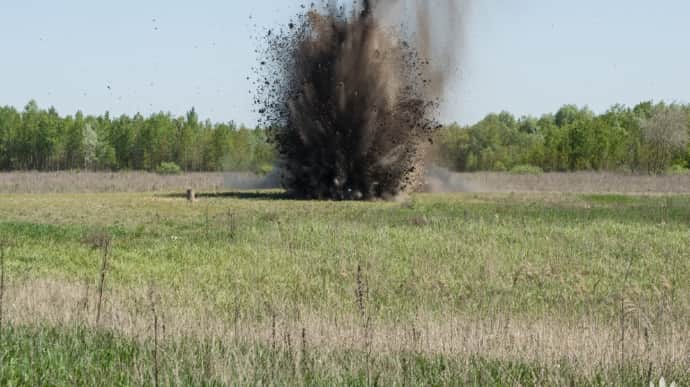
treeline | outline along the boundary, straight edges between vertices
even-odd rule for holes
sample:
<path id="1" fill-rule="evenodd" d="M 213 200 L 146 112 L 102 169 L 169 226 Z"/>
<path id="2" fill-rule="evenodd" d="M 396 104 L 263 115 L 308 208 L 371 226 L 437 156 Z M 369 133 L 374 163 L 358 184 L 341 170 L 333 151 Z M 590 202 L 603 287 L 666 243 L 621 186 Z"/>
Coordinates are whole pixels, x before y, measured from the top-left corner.
<path id="1" fill-rule="evenodd" d="M 141 115 L 112 117 L 107 113 L 100 116 L 90 116 L 80 113 L 62 118 L 54 108 L 45 110 L 38 107 L 35 101 L 30 101 L 22 112 L 12 107 L 0 107 L 0 170 L 31 170 L 48 171 L 78 169 L 99 170 L 155 170 L 163 164 L 174 163 L 185 171 L 253 170 L 257 172 L 271 167 L 275 157 L 273 149 L 266 141 L 266 131 L 259 129 L 250 129 L 230 123 L 214 124 L 208 121 L 202 122 L 193 108 L 183 117 L 175 117 L 168 113 L 158 113 L 145 117 Z"/>
<path id="2" fill-rule="evenodd" d="M 439 139 L 438 150 L 440 163 L 452 169 L 460 171 L 503 171 L 529 166 L 540 168 L 545 171 L 570 171 L 593 170 L 622 171 L 636 173 L 649 173 L 684 172 L 690 165 L 690 149 L 688 140 L 690 123 L 690 105 L 643 102 L 632 108 L 618 105 L 599 115 L 595 115 L 591 110 L 570 105 L 564 106 L 554 114 L 547 114 L 540 117 L 523 117 L 518 119 L 509 113 L 491 114 L 476 124 L 468 127 L 453 125 L 444 129 Z"/>
<path id="3" fill-rule="evenodd" d="M 490 114 L 478 123 L 467 127 L 452 125 L 442 129 L 437 142 L 437 163 L 457 171 L 508 171 L 516 169 L 533 168 L 548 171 L 604 170 L 643 173 L 685 172 L 690 166 L 690 105 L 643 102 L 632 108 L 618 105 L 599 115 L 586 108 L 566 105 L 553 114 L 546 114 L 540 117 L 515 117 L 509 113 Z M 99 170 L 157 170 L 162 166 L 169 167 L 171 163 L 185 171 L 210 171 L 233 170 L 268 172 L 276 159 L 276 151 L 268 142 L 266 130 L 260 128 L 250 129 L 230 122 L 217 124 L 200 120 L 193 108 L 180 118 L 167 113 L 158 113 L 145 117 L 141 115 L 112 117 L 108 114 L 93 116 L 78 113 L 73 116 L 60 116 L 54 108 L 42 109 L 32 100 L 21 112 L 12 107 L 0 107 L 0 170 L 33 170 L 48 171 L 78 169 Z"/>

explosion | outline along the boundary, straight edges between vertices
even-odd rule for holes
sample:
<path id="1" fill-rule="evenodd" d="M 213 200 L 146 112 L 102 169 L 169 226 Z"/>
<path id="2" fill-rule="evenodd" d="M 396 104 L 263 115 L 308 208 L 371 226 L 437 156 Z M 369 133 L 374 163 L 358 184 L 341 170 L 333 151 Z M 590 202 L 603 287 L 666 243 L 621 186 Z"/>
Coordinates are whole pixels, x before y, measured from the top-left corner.
<path id="1" fill-rule="evenodd" d="M 400 0 L 368 0 L 348 10 L 332 1 L 322 6 L 311 5 L 281 32 L 268 31 L 266 56 L 261 63 L 263 71 L 257 102 L 263 125 L 269 128 L 269 136 L 279 152 L 283 186 L 295 197 L 313 199 L 352 200 L 389 199 L 418 188 L 424 175 L 426 156 L 439 125 L 437 117 L 441 95 L 453 54 L 447 50 L 436 55 L 431 45 L 432 28 L 430 23 L 432 10 L 452 16 L 456 10 L 454 0 L 444 2 L 418 1 L 413 7 L 414 25 L 394 27 L 386 20 L 401 18 Z"/>

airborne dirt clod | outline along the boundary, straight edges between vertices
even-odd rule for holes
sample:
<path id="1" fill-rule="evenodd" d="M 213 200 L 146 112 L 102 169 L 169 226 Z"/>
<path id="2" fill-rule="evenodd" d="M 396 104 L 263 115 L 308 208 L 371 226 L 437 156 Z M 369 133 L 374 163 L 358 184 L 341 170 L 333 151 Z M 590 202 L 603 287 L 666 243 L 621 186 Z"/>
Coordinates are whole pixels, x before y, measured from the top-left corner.
<path id="1" fill-rule="evenodd" d="M 268 31 L 265 35 L 267 48 L 261 61 L 262 78 L 258 83 L 257 105 L 264 125 L 270 128 L 270 136 L 280 155 L 283 186 L 295 197 L 312 199 L 363 200 L 395 197 L 419 187 L 424 174 L 426 153 L 439 126 L 437 118 L 442 90 L 450 65 L 448 50 L 438 54 L 432 47 L 432 13 L 454 16 L 457 1 L 414 1 L 411 11 L 413 22 L 403 23 L 401 0 L 362 1 L 350 10 L 331 1 L 324 5 L 312 5 L 280 31 Z"/>

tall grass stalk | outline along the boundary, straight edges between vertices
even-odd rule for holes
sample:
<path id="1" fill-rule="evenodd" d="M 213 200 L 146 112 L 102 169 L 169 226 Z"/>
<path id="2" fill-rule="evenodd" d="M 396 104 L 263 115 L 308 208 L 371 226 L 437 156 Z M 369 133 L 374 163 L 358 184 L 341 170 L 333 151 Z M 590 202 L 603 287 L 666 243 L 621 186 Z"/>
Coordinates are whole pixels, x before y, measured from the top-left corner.
<path id="1" fill-rule="evenodd" d="M 106 276 L 108 268 L 108 264 L 109 246 L 108 247 L 104 247 L 101 266 L 99 282 L 98 293 L 98 298 L 96 320 L 96 324 L 98 324 L 100 320 L 102 307 L 103 296 L 105 285 Z"/>
<path id="2" fill-rule="evenodd" d="M 365 319 L 366 312 L 364 299 L 366 290 L 365 289 L 361 264 L 358 264 L 356 274 L 356 288 L 355 293 L 357 305 L 362 319 Z"/>
<path id="3" fill-rule="evenodd" d="M 93 249 L 101 251 L 101 261 L 98 285 L 97 294 L 97 303 L 95 323 L 98 325 L 100 321 L 103 301 L 103 295 L 105 287 L 105 282 L 108 269 L 108 263 L 111 252 L 112 244 L 112 237 L 106 230 L 100 230 L 91 233 L 84 238 L 84 243 L 88 245 Z"/>
<path id="4" fill-rule="evenodd" d="M 0 241 L 0 343 L 2 338 L 3 326 L 3 301 L 5 290 L 5 264 L 6 244 L 2 241 Z"/>
<path id="5" fill-rule="evenodd" d="M 620 359 L 621 375 L 624 375 L 623 368 L 625 365 L 625 345 L 626 327 L 625 296 L 633 265 L 634 258 L 631 254 L 627 261 L 627 265 L 624 276 L 622 286 L 620 301 Z"/>
<path id="6" fill-rule="evenodd" d="M 157 303 L 156 294 L 153 286 L 150 286 L 148 296 L 153 319 L 153 330 L 154 334 L 153 337 L 154 341 L 153 356 L 153 364 L 154 386 L 157 387 L 159 386 L 159 355 L 158 357 L 159 349 L 159 318 L 156 307 Z"/>

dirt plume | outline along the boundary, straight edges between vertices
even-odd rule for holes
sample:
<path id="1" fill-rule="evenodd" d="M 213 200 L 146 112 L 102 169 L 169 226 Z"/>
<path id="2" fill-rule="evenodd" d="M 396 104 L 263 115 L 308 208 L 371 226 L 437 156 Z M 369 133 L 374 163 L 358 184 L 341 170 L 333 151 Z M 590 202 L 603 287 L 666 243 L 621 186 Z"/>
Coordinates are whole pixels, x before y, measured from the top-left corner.
<path id="1" fill-rule="evenodd" d="M 392 198 L 415 189 L 422 183 L 425 166 L 425 156 L 439 126 L 437 118 L 446 78 L 454 70 L 452 45 L 447 44 L 460 20 L 457 0 L 433 1 L 369 0 L 345 6 L 332 1 L 308 7 L 282 30 L 269 30 L 265 35 L 266 48 L 262 58 L 256 103 L 264 125 L 270 129 L 270 137 L 279 152 L 283 186 L 295 197 L 316 199 L 357 200 Z"/>

